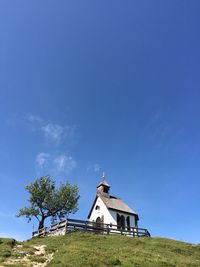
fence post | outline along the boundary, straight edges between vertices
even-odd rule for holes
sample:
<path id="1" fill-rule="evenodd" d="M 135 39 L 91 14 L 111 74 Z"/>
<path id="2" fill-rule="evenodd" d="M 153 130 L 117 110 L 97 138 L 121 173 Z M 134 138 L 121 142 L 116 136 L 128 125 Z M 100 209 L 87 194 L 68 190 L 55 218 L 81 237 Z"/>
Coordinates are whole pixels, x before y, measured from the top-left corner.
<path id="1" fill-rule="evenodd" d="M 110 232 L 109 225 L 107 223 L 107 236 Z"/>
<path id="2" fill-rule="evenodd" d="M 134 227 L 133 228 L 133 235 L 134 237 L 138 236 L 138 228 Z"/>
<path id="3" fill-rule="evenodd" d="M 66 235 L 67 231 L 67 220 L 66 218 L 65 225 L 64 235 Z"/>
<path id="4" fill-rule="evenodd" d="M 150 237 L 150 234 L 146 228 L 145 230 L 145 235 L 146 237 Z"/>

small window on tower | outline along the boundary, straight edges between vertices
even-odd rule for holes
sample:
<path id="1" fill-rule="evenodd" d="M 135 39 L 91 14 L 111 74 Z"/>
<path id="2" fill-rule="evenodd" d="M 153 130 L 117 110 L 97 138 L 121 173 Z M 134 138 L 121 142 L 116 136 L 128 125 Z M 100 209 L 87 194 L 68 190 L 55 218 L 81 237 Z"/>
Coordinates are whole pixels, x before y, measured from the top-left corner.
<path id="1" fill-rule="evenodd" d="M 97 205 L 95 208 L 96 210 L 100 210 L 100 206 Z"/>

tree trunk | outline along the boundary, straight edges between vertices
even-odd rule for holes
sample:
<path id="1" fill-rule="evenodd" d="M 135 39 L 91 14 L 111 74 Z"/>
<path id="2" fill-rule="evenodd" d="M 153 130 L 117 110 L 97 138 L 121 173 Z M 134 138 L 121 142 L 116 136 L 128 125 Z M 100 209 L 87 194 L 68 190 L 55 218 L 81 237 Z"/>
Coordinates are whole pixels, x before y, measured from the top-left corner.
<path id="1" fill-rule="evenodd" d="M 44 223 L 45 217 L 42 217 L 39 223 L 38 230 L 42 229 L 43 227 L 44 229 Z"/>

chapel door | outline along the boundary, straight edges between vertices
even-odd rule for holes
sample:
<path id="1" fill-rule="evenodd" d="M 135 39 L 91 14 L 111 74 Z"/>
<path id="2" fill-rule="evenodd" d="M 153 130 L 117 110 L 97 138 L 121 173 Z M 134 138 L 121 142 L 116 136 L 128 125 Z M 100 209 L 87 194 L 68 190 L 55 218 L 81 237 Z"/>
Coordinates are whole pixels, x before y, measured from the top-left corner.
<path id="1" fill-rule="evenodd" d="M 101 229 L 102 227 L 102 219 L 99 217 L 97 217 L 96 222 L 96 227 L 97 229 Z"/>

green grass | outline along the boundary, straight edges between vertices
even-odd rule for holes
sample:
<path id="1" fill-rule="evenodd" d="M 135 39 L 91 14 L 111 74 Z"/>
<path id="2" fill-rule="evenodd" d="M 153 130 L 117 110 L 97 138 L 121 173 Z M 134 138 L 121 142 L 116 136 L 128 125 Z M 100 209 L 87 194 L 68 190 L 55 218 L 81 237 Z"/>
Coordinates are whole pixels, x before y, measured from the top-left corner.
<path id="1" fill-rule="evenodd" d="M 107 236 L 82 233 L 77 232 L 75 233 L 71 233 L 66 236 L 56 237 L 37 238 L 23 243 L 23 251 L 32 251 L 32 254 L 28 257 L 38 262 L 44 262 L 43 255 L 34 257 L 33 246 L 46 245 L 46 254 L 54 253 L 53 260 L 45 266 L 52 267 L 108 267 L 112 266 L 131 267 L 170 267 L 174 266 L 179 267 L 200 266 L 200 245 L 193 245 L 191 244 L 163 238 L 133 238 L 113 235 Z M 11 242 L 10 250 L 12 256 L 13 243 Z M 3 257 L 5 261 L 8 257 Z"/>
<path id="2" fill-rule="evenodd" d="M 7 258 L 11 256 L 11 254 L 12 250 L 14 246 L 16 243 L 17 242 L 13 239 L 7 238 L 0 238 L 0 262 L 4 261 L 6 257 Z"/>

